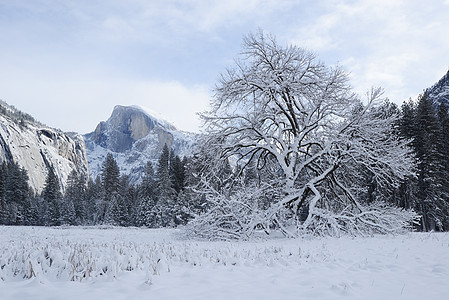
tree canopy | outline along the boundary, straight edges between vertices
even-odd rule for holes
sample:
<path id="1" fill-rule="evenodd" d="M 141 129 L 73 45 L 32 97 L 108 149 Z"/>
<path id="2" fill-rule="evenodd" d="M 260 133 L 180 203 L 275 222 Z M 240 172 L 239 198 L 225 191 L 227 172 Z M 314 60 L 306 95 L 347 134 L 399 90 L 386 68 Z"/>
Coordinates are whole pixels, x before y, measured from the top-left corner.
<path id="1" fill-rule="evenodd" d="M 304 230 L 313 231 L 318 228 L 337 232 L 350 230 L 369 231 L 390 231 L 393 227 L 383 220 L 379 213 L 381 205 L 366 202 L 363 198 L 365 188 L 359 178 L 362 173 L 368 173 L 378 186 L 396 187 L 405 176 L 412 174 L 413 159 L 406 141 L 399 140 L 393 133 L 393 127 L 399 116 L 388 101 L 382 97 L 382 89 L 371 88 L 364 103 L 352 90 L 347 75 L 340 67 L 329 67 L 320 62 L 313 53 L 295 46 L 280 46 L 274 37 L 261 33 L 245 36 L 241 54 L 235 65 L 220 76 L 211 103 L 212 109 L 202 115 L 208 138 L 204 145 L 212 155 L 214 161 L 225 160 L 233 161 L 242 174 L 251 164 L 265 176 L 264 184 L 273 195 L 270 206 L 259 213 L 263 215 L 256 224 L 251 220 L 250 231 L 254 226 L 264 228 L 267 232 L 273 223 L 289 236 Z M 225 197 L 232 198 L 232 188 Z"/>

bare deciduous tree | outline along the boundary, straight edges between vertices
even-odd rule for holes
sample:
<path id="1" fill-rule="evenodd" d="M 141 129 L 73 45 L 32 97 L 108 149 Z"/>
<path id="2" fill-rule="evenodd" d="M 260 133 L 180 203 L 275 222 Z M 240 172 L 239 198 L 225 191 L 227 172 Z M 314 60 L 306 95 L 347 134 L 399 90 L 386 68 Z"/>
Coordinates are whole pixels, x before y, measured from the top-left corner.
<path id="1" fill-rule="evenodd" d="M 407 143 L 398 139 L 392 132 L 397 116 L 396 112 L 388 110 L 380 88 L 372 89 L 367 95 L 367 104 L 363 103 L 348 84 L 348 76 L 340 67 L 328 67 L 319 61 L 314 54 L 296 46 L 281 47 L 274 38 L 261 33 L 244 38 L 243 52 L 235 67 L 222 74 L 216 87 L 210 111 L 202 115 L 210 142 L 205 146 L 219 155 L 219 159 L 234 161 L 239 171 L 244 172 L 248 165 L 255 164 L 260 173 L 271 180 L 272 186 L 282 192 L 282 196 L 272 201 L 269 208 L 261 212 L 264 217 L 257 225 L 267 230 L 275 224 L 287 235 L 296 235 L 299 231 L 316 229 L 319 223 L 329 230 L 339 232 L 355 229 L 361 232 L 369 230 L 386 232 L 397 228 L 395 224 L 386 224 L 377 212 L 381 209 L 383 205 L 364 203 L 359 199 L 364 187 L 360 185 L 359 177 L 362 170 L 369 173 L 379 188 L 386 189 L 394 187 L 401 178 L 412 174 L 412 159 Z M 307 208 L 307 218 L 300 220 L 300 212 Z M 404 214 L 406 220 L 413 214 Z M 398 224 L 405 224 L 402 218 Z M 228 197 L 233 193 L 229 190 Z"/>

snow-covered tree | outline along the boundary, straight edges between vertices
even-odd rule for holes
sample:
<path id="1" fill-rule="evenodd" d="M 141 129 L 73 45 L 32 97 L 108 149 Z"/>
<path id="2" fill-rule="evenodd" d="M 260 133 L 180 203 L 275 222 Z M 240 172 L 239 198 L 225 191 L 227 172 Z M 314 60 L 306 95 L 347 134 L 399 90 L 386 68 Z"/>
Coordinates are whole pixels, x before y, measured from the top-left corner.
<path id="1" fill-rule="evenodd" d="M 178 194 L 184 189 L 185 181 L 185 167 L 182 161 L 179 156 L 175 156 L 173 151 L 172 150 L 172 154 L 170 157 L 170 173 L 173 189 L 174 189 L 176 194 Z"/>
<path id="2" fill-rule="evenodd" d="M 7 174 L 7 166 L 6 162 L 2 162 L 0 165 L 0 198 L 4 198 L 5 196 L 6 187 L 5 185 Z"/>
<path id="3" fill-rule="evenodd" d="M 103 164 L 102 169 L 102 173 L 101 173 L 104 192 L 105 192 L 105 197 L 106 199 L 112 195 L 119 192 L 120 180 L 120 172 L 116 161 L 111 153 L 108 153 Z"/>
<path id="4" fill-rule="evenodd" d="M 62 196 L 60 188 L 59 180 L 54 171 L 53 167 L 49 167 L 46 179 L 44 188 L 42 192 L 42 196 L 47 205 L 46 219 L 47 219 L 46 225 L 55 226 L 61 224 L 60 215 L 60 204 Z"/>
<path id="5" fill-rule="evenodd" d="M 7 206 L 5 196 L 6 192 L 6 188 L 5 184 L 7 176 L 7 167 L 5 162 L 1 162 L 3 163 L 0 166 L 0 224 L 5 224 L 7 219 Z"/>
<path id="6" fill-rule="evenodd" d="M 103 164 L 101 178 L 103 195 L 102 200 L 97 203 L 97 207 L 99 211 L 99 222 L 106 221 L 110 222 L 115 223 L 115 216 L 118 210 L 119 200 L 120 176 L 120 172 L 116 161 L 111 153 L 108 153 Z M 106 220 L 106 215 L 109 218 Z"/>
<path id="7" fill-rule="evenodd" d="M 364 203 L 361 195 L 366 191 L 358 179 L 361 170 L 369 172 L 377 187 L 385 189 L 398 185 L 400 179 L 411 174 L 412 160 L 409 149 L 404 141 L 399 140 L 392 132 L 398 117 L 395 113 L 386 113 L 381 89 L 373 88 L 367 95 L 366 104 L 353 93 L 348 83 L 348 75 L 340 67 L 327 67 L 316 58 L 314 54 L 296 46 L 280 47 L 275 38 L 261 33 L 245 37 L 242 54 L 235 67 L 222 74 L 216 87 L 210 111 L 202 115 L 209 140 L 203 146 L 212 158 L 208 163 L 216 165 L 226 161 L 232 161 L 240 172 L 255 167 L 265 178 L 265 183 L 272 187 L 270 193 L 278 196 L 273 198 L 257 224 L 252 222 L 253 227 L 262 228 L 268 232 L 273 225 L 278 227 L 285 235 L 294 236 L 301 232 L 319 230 L 338 234 L 342 232 L 392 232 L 398 223 L 403 224 L 403 219 L 393 224 L 387 224 L 379 211 L 390 212 L 377 203 Z M 215 188 L 210 174 L 203 173 L 204 189 Z M 230 200 L 236 192 L 232 187 L 219 194 Z M 209 193 L 209 203 L 217 202 L 212 198 L 214 193 Z M 406 219 L 411 215 L 404 215 Z"/>
<path id="8" fill-rule="evenodd" d="M 76 170 L 72 170 L 68 177 L 66 190 L 64 197 L 64 204 L 67 214 L 73 214 L 73 216 L 67 215 L 66 220 L 70 224 L 85 224 L 87 219 L 86 190 L 86 182 L 85 178 L 81 173 L 79 176 Z"/>
<path id="9" fill-rule="evenodd" d="M 136 205 L 137 192 L 134 185 L 129 182 L 129 175 L 122 175 L 120 178 L 120 207 L 119 224 L 122 226 L 127 226 L 131 225 L 132 221 L 134 221 L 129 218 L 133 215 L 133 211 Z"/>
<path id="10" fill-rule="evenodd" d="M 144 170 L 144 174 L 141 185 L 139 187 L 139 191 L 138 195 L 139 199 L 136 209 L 136 219 L 137 225 L 151 227 L 155 226 L 154 221 L 155 221 L 155 217 L 152 210 L 155 205 L 156 201 L 156 183 L 154 171 L 152 163 L 149 160 L 146 165 Z"/>
<path id="11" fill-rule="evenodd" d="M 73 200 L 73 198 L 69 197 L 63 197 L 60 201 L 59 205 L 60 223 L 63 225 L 75 225 L 80 224 L 80 220 L 76 218 L 76 211 L 75 206 Z"/>
<path id="12" fill-rule="evenodd" d="M 139 188 L 139 197 L 142 198 L 153 198 L 155 197 L 156 189 L 156 182 L 153 165 L 152 165 L 151 161 L 148 161 L 144 169 L 144 175 L 142 179 L 142 182 Z"/>
<path id="13" fill-rule="evenodd" d="M 155 226 L 155 218 L 156 218 L 153 214 L 154 200 L 148 197 L 144 197 L 142 198 L 141 198 L 137 207 L 136 218 L 137 218 L 136 222 L 138 226 L 142 226 L 151 227 Z"/>
<path id="14" fill-rule="evenodd" d="M 7 163 L 3 162 L 0 168 L 0 180 L 2 181 L 0 184 L 0 223 L 14 225 L 29 225 L 28 219 L 32 213 L 31 210 L 29 193 L 28 176 L 26 170 L 16 163 L 11 161 Z"/>
<path id="15" fill-rule="evenodd" d="M 448 110 L 444 102 L 439 105 L 437 113 L 439 124 L 439 128 L 437 146 L 439 165 L 438 171 L 437 173 L 439 184 L 441 191 L 441 197 L 438 204 L 440 211 L 438 212 L 440 223 L 439 222 L 440 228 L 438 229 L 448 231 L 449 229 L 449 133 L 449 117 Z"/>
<path id="16" fill-rule="evenodd" d="M 173 215 L 173 211 L 175 195 L 175 190 L 174 190 L 170 174 L 170 152 L 167 145 L 165 145 L 159 158 L 157 168 L 157 201 L 155 206 L 153 209 L 155 214 L 159 214 L 161 223 L 157 225 L 162 227 L 170 226 L 174 226 Z"/>
<path id="17" fill-rule="evenodd" d="M 129 185 L 129 180 L 128 176 L 124 175 L 119 178 L 119 189 L 117 193 L 113 193 L 109 198 L 108 208 L 105 217 L 105 223 L 107 224 L 119 226 L 129 226 L 130 205 L 134 205 L 134 198 L 133 191 L 130 195 L 130 190 L 134 191 L 134 187 Z"/>
<path id="18" fill-rule="evenodd" d="M 97 176 L 95 180 L 89 179 L 87 186 L 86 195 L 86 204 L 87 224 L 98 224 L 102 220 L 101 217 L 104 216 L 104 211 L 103 190 L 101 182 L 100 176 Z"/>

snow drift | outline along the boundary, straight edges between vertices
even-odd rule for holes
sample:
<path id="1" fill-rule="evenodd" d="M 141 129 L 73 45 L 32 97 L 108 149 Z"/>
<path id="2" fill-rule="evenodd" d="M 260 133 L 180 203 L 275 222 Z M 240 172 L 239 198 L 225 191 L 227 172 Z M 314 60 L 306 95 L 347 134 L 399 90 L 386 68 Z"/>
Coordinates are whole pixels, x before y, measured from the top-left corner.
<path id="1" fill-rule="evenodd" d="M 145 230 L 134 228 L 66 228 L 10 227 L 0 226 L 0 290 L 2 299 L 71 299 L 135 299 L 139 298 L 172 299 L 399 299 L 446 299 L 449 292 L 447 281 L 449 273 L 449 233 L 412 233 L 397 236 L 385 235 L 368 238 L 347 238 L 288 239 L 276 237 L 234 243 L 185 240 L 177 236 L 178 230 Z"/>

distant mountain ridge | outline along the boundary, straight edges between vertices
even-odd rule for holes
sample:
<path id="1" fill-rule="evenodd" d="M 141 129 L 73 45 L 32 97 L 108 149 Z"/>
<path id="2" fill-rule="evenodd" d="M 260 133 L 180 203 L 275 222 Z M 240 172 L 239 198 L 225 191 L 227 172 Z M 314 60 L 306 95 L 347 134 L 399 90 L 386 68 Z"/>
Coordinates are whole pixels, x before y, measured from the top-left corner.
<path id="1" fill-rule="evenodd" d="M 428 95 L 435 105 L 439 105 L 441 103 L 445 103 L 446 106 L 449 107 L 449 69 L 448 72 L 435 84 L 431 87 L 425 90 L 425 94 Z"/>
<path id="2" fill-rule="evenodd" d="M 175 126 L 167 121 L 157 118 L 142 108 L 137 106 L 126 106 L 116 105 L 108 120 L 99 123 L 94 131 L 84 135 L 87 157 L 91 178 L 95 179 L 101 172 L 102 165 L 105 158 L 108 153 L 112 153 L 116 160 L 122 173 L 128 174 L 132 183 L 136 183 L 140 182 L 143 172 L 145 164 L 150 160 L 155 165 L 165 144 L 174 150 L 175 154 L 181 156 L 189 156 L 194 145 L 196 134 L 177 130 Z"/>

